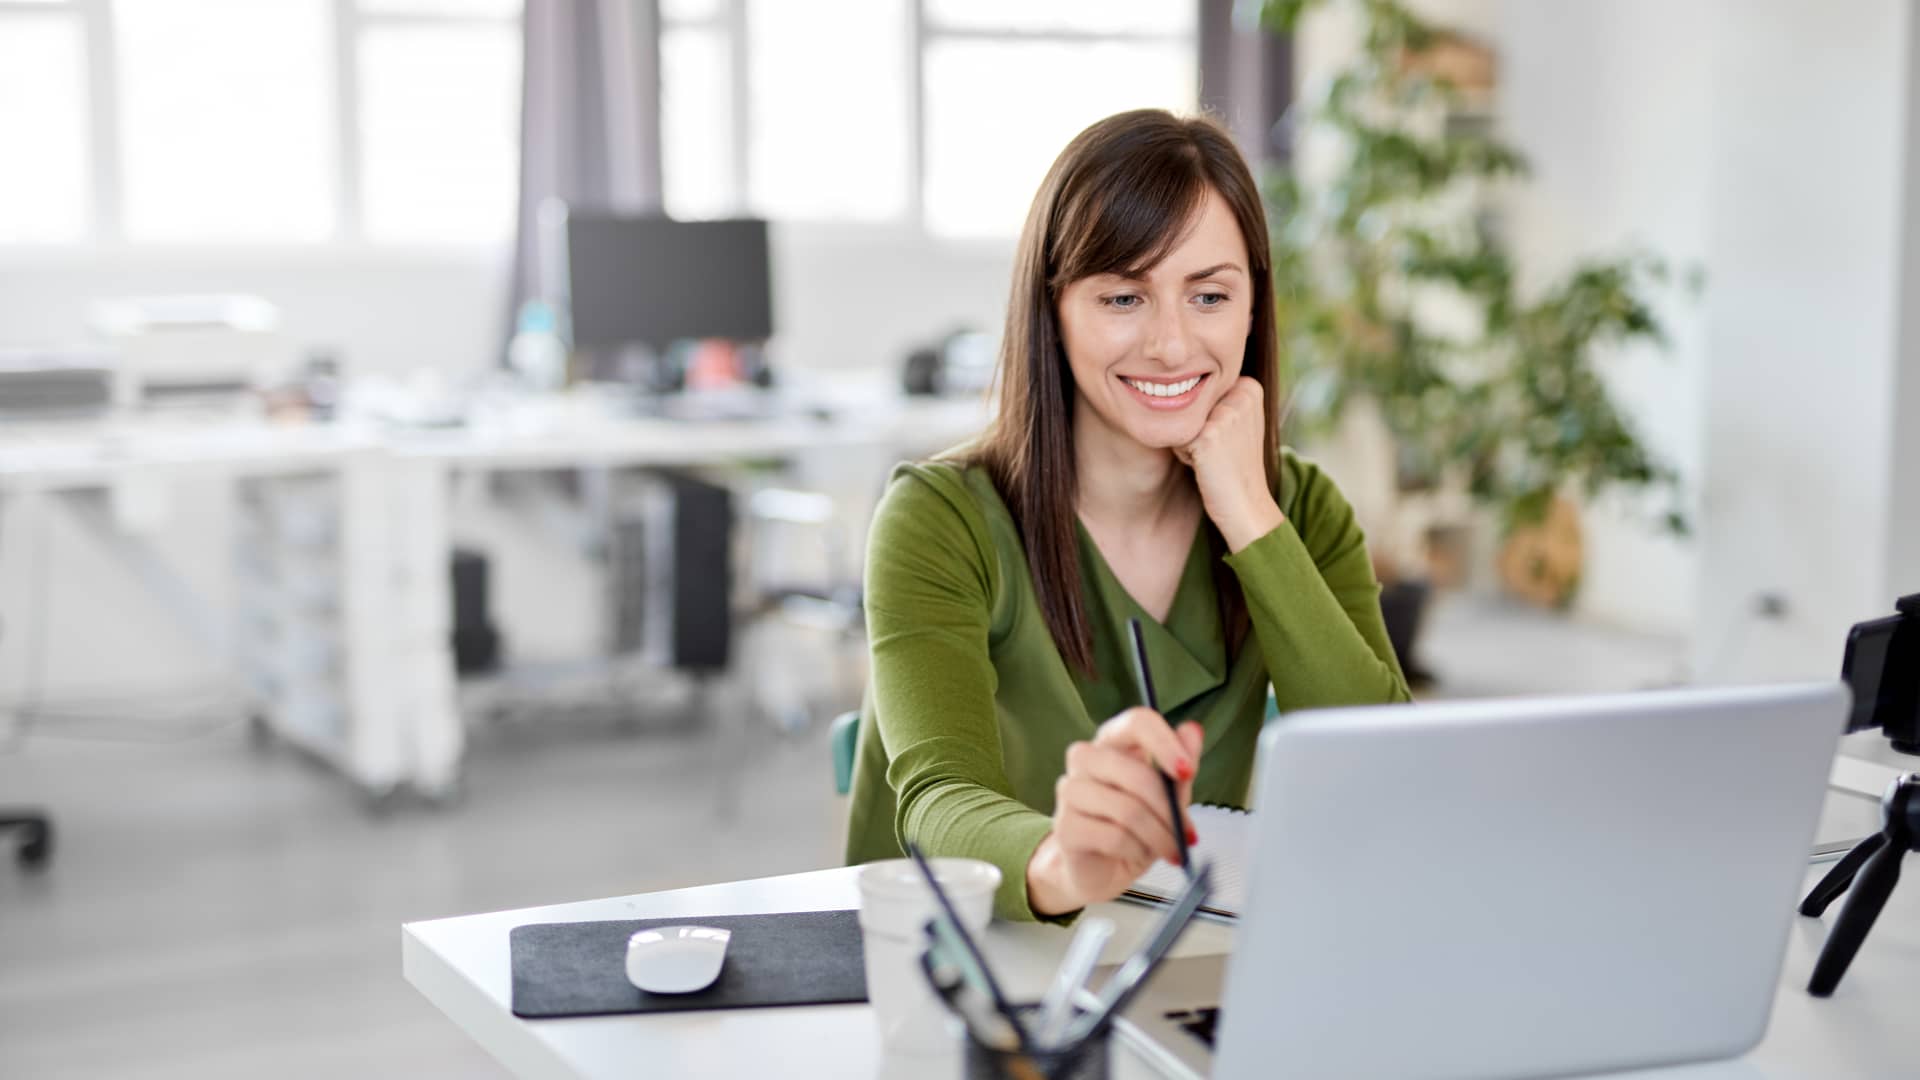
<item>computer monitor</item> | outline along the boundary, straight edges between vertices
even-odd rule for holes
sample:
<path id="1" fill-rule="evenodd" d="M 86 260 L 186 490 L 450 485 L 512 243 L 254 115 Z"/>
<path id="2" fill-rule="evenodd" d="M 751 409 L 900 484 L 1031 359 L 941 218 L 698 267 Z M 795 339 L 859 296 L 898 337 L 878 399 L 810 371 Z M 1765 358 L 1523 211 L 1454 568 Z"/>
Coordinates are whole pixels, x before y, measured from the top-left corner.
<path id="1" fill-rule="evenodd" d="M 682 339 L 719 338 L 740 342 L 762 342 L 773 334 L 767 222 L 749 219 L 684 222 L 657 215 L 641 216 L 569 209 L 565 226 L 565 260 L 572 343 L 578 349 L 602 351 L 638 344 L 659 351 Z"/>

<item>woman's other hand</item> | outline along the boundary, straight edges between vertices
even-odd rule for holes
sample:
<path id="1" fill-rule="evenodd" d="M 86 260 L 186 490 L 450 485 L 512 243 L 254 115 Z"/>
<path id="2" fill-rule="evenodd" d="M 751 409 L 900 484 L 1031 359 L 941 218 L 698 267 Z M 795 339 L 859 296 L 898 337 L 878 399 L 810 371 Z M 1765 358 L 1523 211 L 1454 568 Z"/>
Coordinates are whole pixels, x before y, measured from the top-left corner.
<path id="1" fill-rule="evenodd" d="M 1057 783 L 1052 832 L 1041 842 L 1027 868 L 1028 901 L 1038 914 L 1059 914 L 1117 897 L 1159 858 L 1178 863 L 1178 848 L 1161 778 L 1162 771 L 1177 781 L 1182 828 L 1195 839 L 1186 811 L 1201 752 L 1202 730 L 1192 721 L 1175 730 L 1157 711 L 1136 706 L 1104 722 L 1091 742 L 1078 742 L 1067 748 L 1066 772 Z"/>
<path id="2" fill-rule="evenodd" d="M 1286 520 L 1267 485 L 1264 395 L 1259 381 L 1243 374 L 1214 406 L 1200 432 L 1192 442 L 1173 451 L 1178 459 L 1192 468 L 1205 510 L 1232 551 L 1237 552 Z"/>

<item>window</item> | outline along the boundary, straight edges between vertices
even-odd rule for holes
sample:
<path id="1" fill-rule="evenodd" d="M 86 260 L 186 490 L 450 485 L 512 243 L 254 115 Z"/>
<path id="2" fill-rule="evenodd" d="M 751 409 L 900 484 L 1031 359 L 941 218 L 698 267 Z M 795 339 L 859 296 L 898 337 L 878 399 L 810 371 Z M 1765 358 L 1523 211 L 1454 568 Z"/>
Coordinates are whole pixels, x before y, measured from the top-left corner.
<path id="1" fill-rule="evenodd" d="M 1192 35 L 1198 5 L 1177 0 L 979 0 L 922 0 L 929 21 L 947 30 L 962 30 L 995 34 L 1006 32 L 1056 32 L 1075 37 L 1115 34 L 1179 37 Z"/>
<path id="2" fill-rule="evenodd" d="M 91 240 L 178 244 L 309 243 L 364 239 L 383 243 L 498 244 L 510 236 L 517 184 L 521 0 L 0 0 L 0 145 L 11 168 L 0 169 L 0 243 L 68 243 Z"/>
<path id="3" fill-rule="evenodd" d="M 85 236 L 90 198 L 91 157 L 87 143 L 86 29 L 81 14 L 69 4 L 48 3 L 0 13 L 0 147 L 6 147 L 0 172 L 0 244 L 75 241 Z"/>
<path id="4" fill-rule="evenodd" d="M 1174 45 L 1124 41 L 1016 40 L 964 37 L 930 41 L 925 62 L 925 146 L 924 215 L 929 232 L 957 236 L 989 236 L 1017 231 L 1048 167 L 1068 141 L 1091 122 L 1124 109 L 1151 106 L 1191 109 L 1196 96 L 1191 52 Z"/>
<path id="5" fill-rule="evenodd" d="M 733 34 L 730 24 L 720 18 L 721 3 L 662 3 L 663 26 L 660 35 L 661 93 L 660 110 L 663 201 L 670 213 L 685 220 L 725 217 L 743 203 L 737 163 L 731 49 Z"/>
<path id="6" fill-rule="evenodd" d="M 333 235 L 337 227 L 337 124 L 330 47 L 333 20 L 326 0 L 165 0 L 113 0 L 112 17 L 125 235 L 134 241 L 320 241 Z"/>
<path id="7" fill-rule="evenodd" d="M 772 218 L 856 221 L 894 221 L 904 216 L 909 194 L 909 0 L 662 0 L 660 40 L 663 201 L 670 214 L 685 219 L 724 217 L 749 212 Z"/>
<path id="8" fill-rule="evenodd" d="M 662 112 L 665 201 L 668 213 L 693 219 L 747 212 L 778 219 L 911 222 L 945 236 L 1007 236 L 1017 231 L 1045 169 L 1072 135 L 1099 117 L 1140 105 L 1192 110 L 1197 99 L 1196 4 L 1177 0 L 830 0 L 800 5 L 774 0 L 662 0 Z"/>
<path id="9" fill-rule="evenodd" d="M 363 234 L 375 241 L 442 243 L 501 242 L 511 234 L 518 182 L 521 55 L 517 0 L 361 0 L 357 34 L 359 206 Z"/>
<path id="10" fill-rule="evenodd" d="M 750 61 L 747 120 L 748 206 L 768 218 L 883 221 L 900 219 L 907 207 L 910 116 L 908 106 L 907 8 L 900 0 L 836 0 L 832 3 L 795 4 L 787 0 L 749 0 L 746 53 Z"/>
<path id="11" fill-rule="evenodd" d="M 989 236 L 1016 233 L 1048 167 L 1071 137 L 1095 120 L 1133 107 L 1160 107 L 1191 111 L 1197 100 L 1196 32 L 1197 4 L 1149 0 L 923 0 L 923 215 L 928 231 L 949 236 Z"/>

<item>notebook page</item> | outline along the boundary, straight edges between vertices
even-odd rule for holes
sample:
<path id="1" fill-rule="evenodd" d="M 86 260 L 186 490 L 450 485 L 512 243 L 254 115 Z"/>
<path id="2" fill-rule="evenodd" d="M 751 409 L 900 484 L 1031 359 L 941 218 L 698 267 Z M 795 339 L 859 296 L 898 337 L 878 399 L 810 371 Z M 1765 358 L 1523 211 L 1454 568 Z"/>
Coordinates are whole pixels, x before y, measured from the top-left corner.
<path id="1" fill-rule="evenodd" d="M 1194 805 L 1188 809 L 1200 841 L 1189 849 L 1194 865 L 1209 860 L 1213 868 L 1211 897 L 1201 910 L 1236 916 L 1245 907 L 1248 840 L 1251 818 L 1245 811 L 1211 805 Z M 1130 887 L 1127 895 L 1141 899 L 1172 901 L 1184 888 L 1187 881 L 1177 866 L 1158 861 Z"/>

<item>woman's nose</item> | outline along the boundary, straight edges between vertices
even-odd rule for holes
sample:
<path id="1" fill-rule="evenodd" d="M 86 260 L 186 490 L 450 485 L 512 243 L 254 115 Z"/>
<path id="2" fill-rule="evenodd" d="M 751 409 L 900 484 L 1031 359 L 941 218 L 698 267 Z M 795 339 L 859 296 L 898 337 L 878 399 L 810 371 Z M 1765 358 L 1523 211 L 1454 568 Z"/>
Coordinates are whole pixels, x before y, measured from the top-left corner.
<path id="1" fill-rule="evenodd" d="M 1188 338 L 1188 330 L 1177 306 L 1162 305 L 1152 321 L 1147 346 L 1148 359 L 1158 362 L 1172 369 L 1177 369 L 1187 361 L 1191 351 Z"/>

